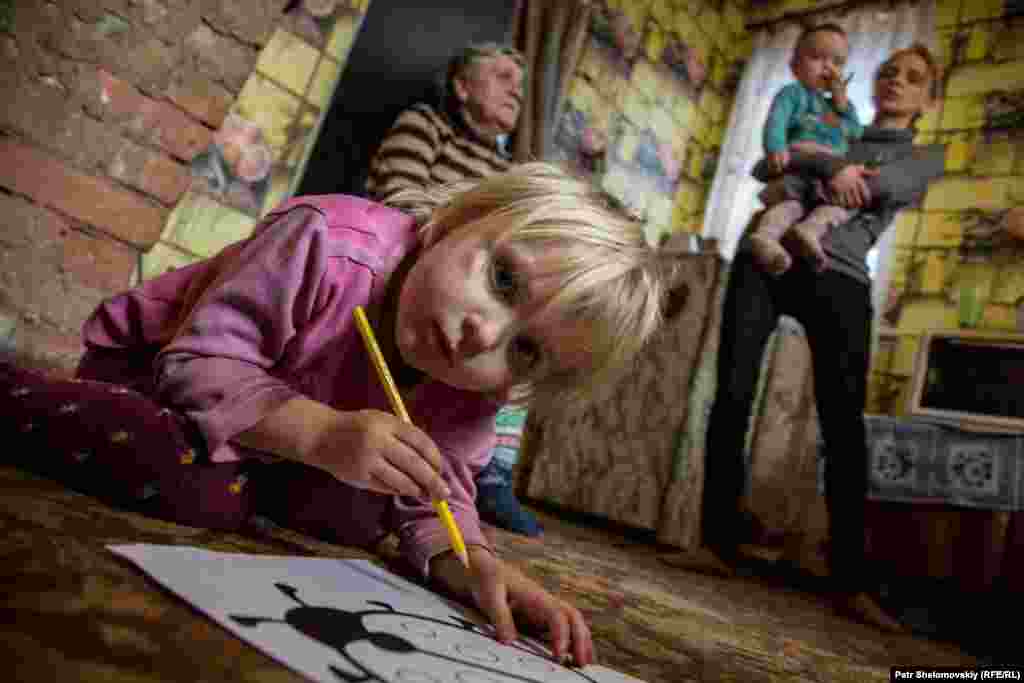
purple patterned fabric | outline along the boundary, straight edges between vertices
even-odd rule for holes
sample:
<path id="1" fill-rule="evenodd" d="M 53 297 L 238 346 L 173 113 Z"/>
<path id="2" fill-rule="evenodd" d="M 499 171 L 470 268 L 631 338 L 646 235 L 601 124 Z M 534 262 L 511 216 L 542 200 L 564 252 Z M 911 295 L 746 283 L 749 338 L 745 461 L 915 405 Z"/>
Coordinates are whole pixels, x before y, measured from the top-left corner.
<path id="1" fill-rule="evenodd" d="M 107 502 L 169 521 L 222 530 L 239 530 L 251 514 L 252 496 L 247 481 L 248 462 L 211 463 L 201 450 L 200 442 L 178 415 L 128 387 L 83 379 L 57 380 L 0 361 L 0 438 L 20 443 L 20 447 L 3 449 L 12 462 L 65 483 L 68 487 L 101 498 Z"/>

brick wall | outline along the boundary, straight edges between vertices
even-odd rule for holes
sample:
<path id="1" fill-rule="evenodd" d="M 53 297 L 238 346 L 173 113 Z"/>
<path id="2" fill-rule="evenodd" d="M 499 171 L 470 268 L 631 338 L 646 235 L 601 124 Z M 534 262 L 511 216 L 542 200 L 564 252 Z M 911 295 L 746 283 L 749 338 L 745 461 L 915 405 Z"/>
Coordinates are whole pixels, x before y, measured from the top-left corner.
<path id="1" fill-rule="evenodd" d="M 102 299 L 144 278 L 204 256 L 224 243 L 245 236 L 266 209 L 290 191 L 368 4 L 368 0 L 297 2 L 271 0 L 0 0 L 0 90 L 5 104 L 0 110 L 0 346 L 28 364 L 63 371 L 73 368 L 81 351 L 78 333 L 84 319 Z"/>

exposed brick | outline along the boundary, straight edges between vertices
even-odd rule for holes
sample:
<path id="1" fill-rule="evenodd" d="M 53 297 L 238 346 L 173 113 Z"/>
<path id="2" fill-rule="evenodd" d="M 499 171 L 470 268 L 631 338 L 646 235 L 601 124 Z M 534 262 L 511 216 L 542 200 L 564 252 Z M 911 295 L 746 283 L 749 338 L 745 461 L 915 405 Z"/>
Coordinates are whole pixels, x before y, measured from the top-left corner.
<path id="1" fill-rule="evenodd" d="M 56 245 L 61 237 L 61 233 L 69 228 L 66 220 L 54 212 L 16 196 L 0 193 L 0 249 L 24 249 L 36 244 L 42 248 L 46 245 Z"/>
<path id="2" fill-rule="evenodd" d="M 54 54 L 45 50 L 39 43 L 32 32 L 23 32 L 11 37 L 6 37 L 4 51 L 12 57 L 6 64 L 16 65 L 17 70 L 32 76 L 55 73 L 57 60 Z"/>
<path id="3" fill-rule="evenodd" d="M 130 286 L 133 273 L 138 264 L 139 251 L 107 237 L 88 234 L 82 231 L 73 229 L 66 232 L 62 241 L 62 267 L 76 282 L 91 288 L 111 293 L 122 291 Z"/>
<path id="4" fill-rule="evenodd" d="M 234 95 L 222 86 L 197 73 L 190 72 L 177 75 L 168 92 L 168 98 L 187 113 L 216 129 L 220 127 L 224 120 L 234 99 Z"/>
<path id="5" fill-rule="evenodd" d="M 32 369 L 61 377 L 71 377 L 84 350 L 78 330 L 60 330 L 36 318 L 29 316 L 20 318 L 11 340 L 11 350 L 19 366 Z"/>
<path id="6" fill-rule="evenodd" d="M 109 181 L 87 175 L 36 149 L 4 137 L 0 141 L 0 184 L 69 215 L 128 242 L 147 249 L 158 239 L 168 215 L 168 210 L 153 205 L 138 195 L 115 186 Z"/>
<path id="7" fill-rule="evenodd" d="M 184 57 L 184 52 L 180 42 L 171 46 L 167 45 L 155 36 L 142 37 L 138 36 L 121 47 L 108 42 L 104 47 L 104 63 L 144 91 L 155 94 L 161 94 L 167 90 L 171 81 L 172 74 L 179 68 Z"/>
<path id="8" fill-rule="evenodd" d="M 68 98 L 64 92 L 57 88 L 30 79 L 23 74 L 0 69 L 0 88 L 4 92 L 17 94 L 13 101 L 9 100 L 5 106 L 0 106 L 0 127 L 16 130 L 41 143 L 51 142 L 61 134 L 69 114 Z"/>
<path id="9" fill-rule="evenodd" d="M 109 167 L 110 175 L 158 199 L 165 204 L 174 204 L 191 185 L 192 175 L 187 167 L 163 154 L 125 140 Z"/>
<path id="10" fill-rule="evenodd" d="M 212 131 L 192 119 L 169 102 L 154 100 L 140 93 L 135 87 L 105 71 L 101 70 L 98 75 L 99 84 L 101 89 L 100 100 L 113 120 L 124 124 L 134 133 L 143 139 L 155 143 L 176 158 L 189 161 L 212 144 Z"/>
<path id="11" fill-rule="evenodd" d="M 73 13 L 84 22 L 95 22 L 102 18 L 106 12 L 104 8 L 104 3 L 93 0 L 63 0 L 62 3 L 66 10 Z"/>
<path id="12" fill-rule="evenodd" d="M 64 240 L 73 233 L 62 218 L 51 211 L 20 199 L 4 195 L 0 205 L 8 222 L 5 238 L 0 244 L 0 304 L 18 310 L 29 319 L 45 321 L 63 330 L 76 330 L 107 293 L 78 281 L 64 266 Z M 101 243 L 94 251 L 103 254 Z"/>
<path id="13" fill-rule="evenodd" d="M 201 8 L 201 3 L 193 0 L 188 0 L 184 2 L 158 2 L 154 0 L 143 0 L 135 6 L 136 16 L 139 16 L 141 23 L 145 25 L 160 39 L 170 44 L 180 44 L 184 36 L 189 34 L 202 23 Z"/>
<path id="14" fill-rule="evenodd" d="M 102 35 L 96 29 L 96 25 L 90 21 L 83 21 L 73 14 L 62 20 L 65 25 L 65 29 L 57 35 L 49 34 L 46 39 L 45 47 L 52 49 L 61 55 L 75 59 L 92 62 L 101 61 L 104 40 L 118 40 L 118 35 Z"/>
<path id="15" fill-rule="evenodd" d="M 56 4 L 37 2 L 32 3 L 14 3 L 14 34 L 22 54 L 22 59 L 34 61 L 47 59 L 46 52 L 40 48 L 46 47 L 54 50 L 59 45 L 66 20 Z M 25 67 L 30 68 L 35 65 L 26 63 Z"/>
<path id="16" fill-rule="evenodd" d="M 71 114 L 66 120 L 59 134 L 47 144 L 42 140 L 35 140 L 44 146 L 52 148 L 81 168 L 88 170 L 97 170 L 106 168 L 110 163 L 122 139 L 117 129 L 102 122 L 95 121 L 79 111 Z"/>
<path id="17" fill-rule="evenodd" d="M 201 25 L 185 38 L 185 46 L 195 69 L 215 81 L 223 84 L 232 92 L 238 93 L 255 67 L 258 54 L 256 50 L 241 44 L 236 41 L 218 34 L 205 25 Z"/>
<path id="18" fill-rule="evenodd" d="M 273 29 L 279 21 L 288 0 L 220 0 L 216 2 L 208 2 L 203 17 L 219 32 L 234 35 L 246 43 L 262 45 L 268 40 Z"/>

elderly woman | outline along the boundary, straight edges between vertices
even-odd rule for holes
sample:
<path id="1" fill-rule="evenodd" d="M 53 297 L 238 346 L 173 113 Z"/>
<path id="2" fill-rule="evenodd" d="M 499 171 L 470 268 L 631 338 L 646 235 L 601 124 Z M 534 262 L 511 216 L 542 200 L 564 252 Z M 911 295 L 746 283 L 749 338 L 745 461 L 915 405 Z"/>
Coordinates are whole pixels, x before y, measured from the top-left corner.
<path id="1" fill-rule="evenodd" d="M 366 188 L 369 195 L 382 200 L 398 191 L 410 188 L 422 189 L 447 182 L 480 178 L 509 169 L 511 162 L 504 144 L 516 127 L 522 104 L 525 64 L 524 56 L 513 48 L 493 43 L 469 45 L 450 60 L 442 83 L 443 101 L 440 111 L 427 103 L 417 103 L 400 114 L 371 162 Z M 519 438 L 527 415 L 523 409 L 505 407 L 497 416 L 498 445 L 489 464 L 476 479 L 478 512 L 483 520 L 498 527 L 531 536 L 541 534 L 541 528 L 534 516 L 520 505 L 512 489 L 512 469 L 518 457 Z"/>
<path id="2" fill-rule="evenodd" d="M 421 189 L 452 181 L 481 178 L 506 170 L 511 162 L 503 145 L 517 125 L 522 102 L 525 65 L 523 56 L 513 48 L 492 43 L 466 47 L 450 61 L 443 86 L 443 104 L 440 111 L 426 103 L 417 103 L 400 114 L 372 160 L 366 190 L 372 196 L 381 200 L 401 189 L 414 188 Z"/>

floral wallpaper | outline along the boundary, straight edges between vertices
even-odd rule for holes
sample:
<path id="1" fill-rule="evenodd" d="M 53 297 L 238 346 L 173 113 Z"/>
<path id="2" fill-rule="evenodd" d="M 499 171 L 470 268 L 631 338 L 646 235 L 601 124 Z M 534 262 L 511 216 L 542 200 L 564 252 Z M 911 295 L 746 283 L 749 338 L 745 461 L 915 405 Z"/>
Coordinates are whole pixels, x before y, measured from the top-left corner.
<path id="1" fill-rule="evenodd" d="M 889 289 L 882 315 L 883 327 L 872 367 L 868 412 L 898 415 L 906 410 L 909 384 L 922 332 L 961 328 L 1024 334 L 1024 4 L 1018 0 L 936 0 L 937 20 L 936 43 L 945 74 L 939 106 L 919 121 L 919 142 L 943 143 L 946 151 L 945 175 L 933 184 L 920 207 L 905 211 L 895 220 Z"/>
<path id="2" fill-rule="evenodd" d="M 616 198 L 647 221 L 650 239 L 657 242 L 673 231 L 699 232 L 706 190 L 712 179 L 731 100 L 749 48 L 739 2 L 695 2 L 602 0 L 596 4 L 587 45 L 556 131 L 557 158 L 599 181 Z"/>

